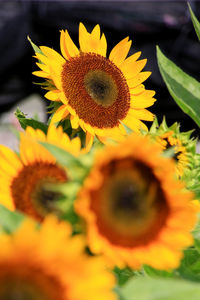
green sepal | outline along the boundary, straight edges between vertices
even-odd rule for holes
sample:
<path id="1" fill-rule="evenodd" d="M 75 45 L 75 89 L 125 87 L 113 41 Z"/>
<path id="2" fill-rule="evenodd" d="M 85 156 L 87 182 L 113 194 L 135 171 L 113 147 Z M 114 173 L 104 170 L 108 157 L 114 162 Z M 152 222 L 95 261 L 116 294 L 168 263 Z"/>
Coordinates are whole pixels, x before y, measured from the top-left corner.
<path id="1" fill-rule="evenodd" d="M 38 46 L 33 43 L 29 36 L 27 36 L 27 38 L 31 45 L 35 53 L 43 54 L 41 50 Z"/>

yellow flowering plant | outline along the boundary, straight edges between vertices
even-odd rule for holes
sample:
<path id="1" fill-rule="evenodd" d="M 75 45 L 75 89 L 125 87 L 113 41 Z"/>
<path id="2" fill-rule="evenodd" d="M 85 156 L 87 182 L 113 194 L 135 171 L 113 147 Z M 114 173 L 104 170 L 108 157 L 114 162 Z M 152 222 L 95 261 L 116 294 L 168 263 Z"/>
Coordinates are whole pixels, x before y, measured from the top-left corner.
<path id="1" fill-rule="evenodd" d="M 28 38 L 35 52 L 36 64 L 40 70 L 34 71 L 34 75 L 43 78 L 41 85 L 46 91 L 44 97 L 50 101 L 50 116 L 48 122 L 44 123 L 28 117 L 18 109 L 15 114 L 23 130 L 18 133 L 19 145 L 17 152 L 0 144 L 0 299 L 39 300 L 82 300 L 86 299 L 161 300 L 165 299 L 200 300 L 200 265 L 200 226 L 199 221 L 200 203 L 200 156 L 197 152 L 197 140 L 191 137 L 192 131 L 182 132 L 179 123 L 168 126 L 164 115 L 161 125 L 149 109 L 155 102 L 155 91 L 145 89 L 144 81 L 150 76 L 150 72 L 142 71 L 146 63 L 146 59 L 139 60 L 141 51 L 128 56 L 132 41 L 127 37 L 120 41 L 107 55 L 107 41 L 98 24 L 89 32 L 81 22 L 79 28 L 79 47 L 73 42 L 67 30 L 60 30 L 60 53 L 46 46 L 37 46 Z M 166 57 L 157 46 L 158 66 L 171 95 L 179 106 L 200 126 L 200 83 L 185 73 Z M 200 24 L 189 6 L 193 23 L 198 37 L 200 36 Z"/>

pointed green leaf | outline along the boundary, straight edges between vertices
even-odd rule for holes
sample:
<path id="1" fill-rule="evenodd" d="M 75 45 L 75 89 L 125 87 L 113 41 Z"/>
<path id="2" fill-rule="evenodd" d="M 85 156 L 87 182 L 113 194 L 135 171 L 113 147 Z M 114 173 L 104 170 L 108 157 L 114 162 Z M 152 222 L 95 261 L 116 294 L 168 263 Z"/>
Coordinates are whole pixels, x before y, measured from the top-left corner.
<path id="1" fill-rule="evenodd" d="M 141 277 L 137 279 L 130 279 L 126 285 L 122 288 L 120 290 L 123 299 L 128 300 L 186 300 L 190 299 L 195 300 L 200 300 L 200 285 L 197 283 L 184 280 L 172 279 L 156 279 L 144 277 Z"/>
<path id="2" fill-rule="evenodd" d="M 188 75 L 184 72 L 178 67 L 162 53 L 157 45 L 157 56 L 159 68 L 162 76 L 166 84 L 171 95 L 182 110 L 192 118 L 196 122 L 199 127 L 200 125 L 200 83 L 192 77 Z"/>
<path id="3" fill-rule="evenodd" d="M 37 53 L 43 54 L 39 47 L 35 45 L 32 41 L 28 35 L 27 37 L 28 41 L 32 44 L 31 45 L 33 48 L 36 54 Z"/>
<path id="4" fill-rule="evenodd" d="M 19 110 L 19 108 L 18 107 L 15 113 L 15 117 L 16 116 L 22 128 L 25 130 L 27 126 L 29 126 L 35 129 L 39 129 L 42 130 L 46 135 L 48 128 L 48 126 L 47 125 L 41 122 L 31 118 L 27 118 L 25 114 Z"/>
<path id="5" fill-rule="evenodd" d="M 188 5 L 192 21 L 193 25 L 197 35 L 197 36 L 200 41 L 200 23 L 193 12 L 191 7 L 189 3 L 188 4 Z"/>

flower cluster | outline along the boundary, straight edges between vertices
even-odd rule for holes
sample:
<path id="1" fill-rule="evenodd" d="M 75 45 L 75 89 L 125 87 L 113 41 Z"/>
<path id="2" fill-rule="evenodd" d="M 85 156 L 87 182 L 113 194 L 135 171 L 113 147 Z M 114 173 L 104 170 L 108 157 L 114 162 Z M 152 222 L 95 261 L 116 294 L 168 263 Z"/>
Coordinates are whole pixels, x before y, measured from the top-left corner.
<path id="1" fill-rule="evenodd" d="M 142 71 L 146 63 L 146 59 L 139 59 L 141 51 L 128 56 L 132 41 L 128 37 L 119 42 L 108 55 L 105 35 L 101 33 L 99 24 L 95 26 L 90 34 L 81 22 L 79 28 L 79 48 L 72 40 L 67 30 L 60 31 L 60 44 L 61 54 L 45 46 L 38 47 L 30 40 L 35 52 L 36 64 L 40 69 L 32 73 L 46 80 L 41 84 L 47 91 L 44 96 L 50 101 L 51 116 L 47 125 L 33 119 L 28 119 L 19 110 L 15 113 L 25 130 L 19 133 L 19 153 L 0 144 L 0 216 L 1 222 L 0 244 L 0 299 L 67 300 L 103 299 L 114 300 L 120 297 L 127 300 L 127 281 L 135 283 L 138 274 L 144 277 L 151 272 L 173 276 L 173 272 L 181 278 L 181 269 L 188 249 L 195 249 L 194 242 L 199 245 L 197 240 L 200 187 L 199 155 L 196 151 L 196 140 L 191 137 L 192 132 L 180 132 L 180 125 L 176 123 L 168 127 L 165 118 L 159 126 L 156 116 L 147 109 L 155 102 L 154 91 L 145 89 L 144 81 L 150 76 L 150 72 Z M 150 129 L 147 121 L 152 123 Z"/>

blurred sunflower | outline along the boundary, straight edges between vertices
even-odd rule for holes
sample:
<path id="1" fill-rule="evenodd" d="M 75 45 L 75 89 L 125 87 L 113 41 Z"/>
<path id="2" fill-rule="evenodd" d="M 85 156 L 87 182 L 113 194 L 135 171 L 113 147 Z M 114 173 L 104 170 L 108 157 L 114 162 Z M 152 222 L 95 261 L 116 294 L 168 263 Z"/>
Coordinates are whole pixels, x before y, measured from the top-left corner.
<path id="1" fill-rule="evenodd" d="M 176 121 L 172 126 L 168 127 L 164 117 L 162 122 L 159 127 L 156 117 L 148 133 L 151 138 L 160 144 L 163 151 L 165 151 L 172 147 L 174 152 L 172 157 L 175 162 L 176 168 L 176 173 L 178 177 L 182 177 L 186 171 L 192 168 L 193 163 L 196 158 L 196 142 L 198 141 L 191 137 L 193 130 L 186 132 L 180 132 L 180 125 Z"/>
<path id="2" fill-rule="evenodd" d="M 102 259 L 87 256 L 84 252 L 84 240 L 79 236 L 71 237 L 71 229 L 69 225 L 65 223 L 58 223 L 54 217 L 47 217 L 39 230 L 36 230 L 34 222 L 27 219 L 14 234 L 10 235 L 5 234 L 0 236 L 1 249 L 0 254 L 0 299 L 4 300 L 8 299 L 33 300 L 82 300 L 91 298 L 97 300 L 103 299 L 114 300 L 115 297 L 111 290 L 114 284 L 114 277 L 104 269 L 104 265 Z M 91 289 L 93 293 L 88 293 Z"/>
<path id="3" fill-rule="evenodd" d="M 188 162 L 189 162 L 186 148 L 182 145 L 181 140 L 175 137 L 174 138 L 174 133 L 173 131 L 169 131 L 161 135 L 156 138 L 156 141 L 161 144 L 162 148 L 164 151 L 172 147 L 174 147 L 174 153 L 173 158 L 176 163 L 176 172 L 178 176 L 182 176 L 184 172 L 184 169 L 188 167 Z"/>
<path id="4" fill-rule="evenodd" d="M 21 133 L 20 138 L 20 151 L 19 156 L 10 149 L 0 144 L 0 188 L 1 198 L 0 203 L 12 210 L 17 209 L 35 218 L 40 221 L 42 221 L 45 215 L 51 212 L 60 214 L 55 205 L 62 195 L 58 192 L 49 191 L 46 187 L 48 184 L 55 183 L 63 183 L 68 181 L 68 177 L 67 170 L 56 163 L 56 159 L 38 142 L 47 142 L 58 146 L 75 155 L 81 154 L 80 143 L 80 139 L 76 138 L 72 140 L 63 132 L 61 127 L 57 128 L 51 124 L 48 129 L 47 136 L 39 129 L 35 130 L 30 127 L 27 128 L 25 133 Z"/>
<path id="5" fill-rule="evenodd" d="M 108 58 L 106 57 L 107 47 L 106 39 L 104 34 L 101 35 L 99 25 L 95 26 L 91 33 L 88 33 L 84 25 L 80 22 L 79 31 L 79 39 L 80 49 L 78 49 L 71 39 L 67 31 L 61 30 L 60 45 L 62 56 L 52 49 L 44 46 L 40 46 L 40 53 L 36 53 L 36 58 L 40 61 L 37 64 L 41 70 L 33 72 L 36 76 L 43 77 L 52 82 L 53 84 L 45 95 L 48 100 L 61 102 L 61 106 L 56 111 L 53 118 L 54 123 L 64 119 L 70 114 L 70 119 L 72 128 L 77 128 L 80 126 L 86 133 L 86 145 L 92 144 L 95 134 L 103 141 L 106 137 L 110 136 L 118 140 L 125 132 L 122 122 L 130 128 L 137 132 L 141 129 L 148 129 L 141 120 L 153 121 L 153 114 L 145 109 L 155 102 L 154 96 L 155 92 L 150 90 L 146 90 L 142 83 L 150 76 L 151 72 L 141 72 L 146 63 L 146 59 L 137 61 L 142 52 L 138 52 L 126 58 L 131 46 L 131 40 L 127 37 L 118 43 L 112 50 Z"/>
<path id="6" fill-rule="evenodd" d="M 78 200 L 75 204 L 75 208 L 78 214 L 83 217 L 87 225 L 88 243 L 94 253 L 102 253 L 107 257 L 111 264 L 115 264 L 121 267 L 128 265 L 133 268 L 138 268 L 143 264 L 147 264 L 158 269 L 165 269 L 176 268 L 179 264 L 182 254 L 181 249 L 192 244 L 193 240 L 190 231 L 196 223 L 196 213 L 192 203 L 193 194 L 185 190 L 183 184 L 174 178 L 175 165 L 172 159 L 166 158 L 161 156 L 161 146 L 152 142 L 148 136 L 141 136 L 132 134 L 122 143 L 116 146 L 108 146 L 97 155 L 95 163 L 78 196 Z"/>

